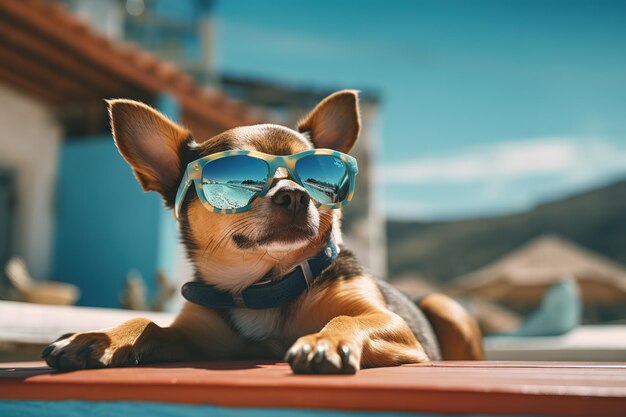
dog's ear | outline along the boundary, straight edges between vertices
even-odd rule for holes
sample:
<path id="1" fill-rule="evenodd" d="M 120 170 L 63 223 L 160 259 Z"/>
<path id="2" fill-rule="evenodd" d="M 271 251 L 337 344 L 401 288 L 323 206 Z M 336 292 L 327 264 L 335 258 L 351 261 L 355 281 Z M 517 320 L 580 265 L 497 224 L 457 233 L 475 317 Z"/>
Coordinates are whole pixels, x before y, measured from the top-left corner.
<path id="1" fill-rule="evenodd" d="M 330 95 L 317 105 L 311 113 L 298 124 L 298 130 L 303 133 L 308 133 L 313 143 L 316 148 L 328 148 L 340 151 L 346 153 L 352 148 L 358 137 L 360 129 L 360 118 L 358 100 L 358 92 L 350 90 L 343 90 Z"/>
<path id="2" fill-rule="evenodd" d="M 162 195 L 167 205 L 173 206 L 176 193 L 183 169 L 181 158 L 182 147 L 192 139 L 189 131 L 179 126 L 157 111 L 142 103 L 130 100 L 121 99 L 107 100 L 113 136 L 117 147 L 124 158 L 131 166 L 139 182 L 145 191 L 157 191 Z"/>

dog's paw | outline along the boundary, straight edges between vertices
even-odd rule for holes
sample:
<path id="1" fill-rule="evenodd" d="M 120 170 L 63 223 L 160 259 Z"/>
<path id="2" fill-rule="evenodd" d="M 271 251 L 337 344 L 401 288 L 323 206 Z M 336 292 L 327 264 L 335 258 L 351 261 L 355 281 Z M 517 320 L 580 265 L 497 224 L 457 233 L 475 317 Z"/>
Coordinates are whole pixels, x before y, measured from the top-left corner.
<path id="1" fill-rule="evenodd" d="M 108 335 L 103 332 L 91 332 L 87 333 L 65 334 L 42 350 L 41 356 L 46 362 L 51 367 L 61 371 L 69 371 L 90 368 L 97 368 L 119 366 L 137 365 L 139 361 L 133 350 L 132 346 L 115 346 Z"/>
<path id="2" fill-rule="evenodd" d="M 296 341 L 292 347 L 288 350 L 285 356 L 285 361 L 289 363 L 294 373 L 307 374 L 354 374 L 360 369 L 360 353 L 351 342 L 339 340 L 319 334 L 315 334 L 302 337 Z"/>

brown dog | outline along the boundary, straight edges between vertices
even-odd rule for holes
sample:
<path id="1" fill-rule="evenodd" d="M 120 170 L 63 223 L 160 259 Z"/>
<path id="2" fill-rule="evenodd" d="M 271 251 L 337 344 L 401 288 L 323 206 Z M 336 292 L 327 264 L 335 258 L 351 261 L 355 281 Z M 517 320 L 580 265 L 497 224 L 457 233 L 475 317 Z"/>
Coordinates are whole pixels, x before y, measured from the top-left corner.
<path id="1" fill-rule="evenodd" d="M 63 336 L 43 350 L 42 355 L 50 366 L 63 370 L 172 361 L 284 358 L 297 373 L 353 373 L 362 368 L 387 366 L 441 359 L 482 359 L 481 337 L 477 325 L 460 305 L 446 296 L 435 294 L 427 296 L 416 303 L 387 284 L 372 278 L 360 268 L 353 255 L 342 247 L 339 251 L 333 242 L 340 243 L 340 210 L 317 206 L 307 191 L 281 167 L 274 175 L 267 193 L 254 199 L 250 211 L 226 214 L 206 210 L 193 187 L 189 187 L 180 206 L 179 225 L 187 251 L 196 271 L 196 281 L 185 285 L 183 293 L 189 300 L 171 327 L 161 328 L 147 319 L 134 319 L 111 329 Z M 187 131 L 144 104 L 127 100 L 111 100 L 109 106 L 113 133 L 117 146 L 145 190 L 159 192 L 169 208 L 175 207 L 179 184 L 187 179 L 185 166 L 206 156 L 229 150 L 250 150 L 272 155 L 290 155 L 314 148 L 327 148 L 347 153 L 357 140 L 360 124 L 357 93 L 342 91 L 325 98 L 299 125 L 297 131 L 271 124 L 235 128 L 201 143 L 196 142 Z M 323 271 L 312 274 L 307 265 L 320 254 L 327 257 Z M 282 284 L 303 278 L 306 282 L 306 287 L 282 291 Z M 256 302 L 272 307 L 248 307 Z M 285 295 L 287 301 L 275 300 Z M 227 302 L 221 306 L 222 295 Z"/>

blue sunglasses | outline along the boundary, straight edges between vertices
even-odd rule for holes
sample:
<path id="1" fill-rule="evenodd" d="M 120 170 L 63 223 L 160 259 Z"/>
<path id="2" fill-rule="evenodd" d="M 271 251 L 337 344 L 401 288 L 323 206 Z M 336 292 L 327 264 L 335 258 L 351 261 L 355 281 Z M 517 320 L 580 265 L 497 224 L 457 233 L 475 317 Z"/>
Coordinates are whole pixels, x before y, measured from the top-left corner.
<path id="1" fill-rule="evenodd" d="M 177 192 L 175 203 L 175 216 L 179 217 L 182 203 L 191 183 L 194 183 L 197 195 L 204 207 L 215 213 L 227 214 L 244 212 L 251 209 L 254 199 L 265 195 L 271 186 L 276 171 L 280 168 L 285 168 L 291 179 L 306 189 L 317 206 L 332 209 L 343 207 L 351 200 L 354 192 L 355 177 L 358 172 L 357 162 L 355 158 L 346 154 L 328 149 L 313 149 L 291 155 L 281 156 L 246 150 L 232 150 L 212 154 L 189 163 Z"/>

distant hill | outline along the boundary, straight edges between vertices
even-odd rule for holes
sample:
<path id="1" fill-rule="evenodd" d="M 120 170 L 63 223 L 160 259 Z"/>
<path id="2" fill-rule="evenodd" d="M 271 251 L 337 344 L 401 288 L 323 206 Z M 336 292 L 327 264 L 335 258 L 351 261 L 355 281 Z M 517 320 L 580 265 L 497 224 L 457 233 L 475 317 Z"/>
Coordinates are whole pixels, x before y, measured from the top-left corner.
<path id="1" fill-rule="evenodd" d="M 547 233 L 560 235 L 626 265 L 626 179 L 605 187 L 582 193 L 560 200 L 540 205 L 529 211 L 519 214 L 488 218 L 430 223 L 391 221 L 387 224 L 389 274 L 391 278 L 406 274 L 421 274 L 442 283 L 460 275 L 481 267 L 507 253 L 533 238 Z"/>

